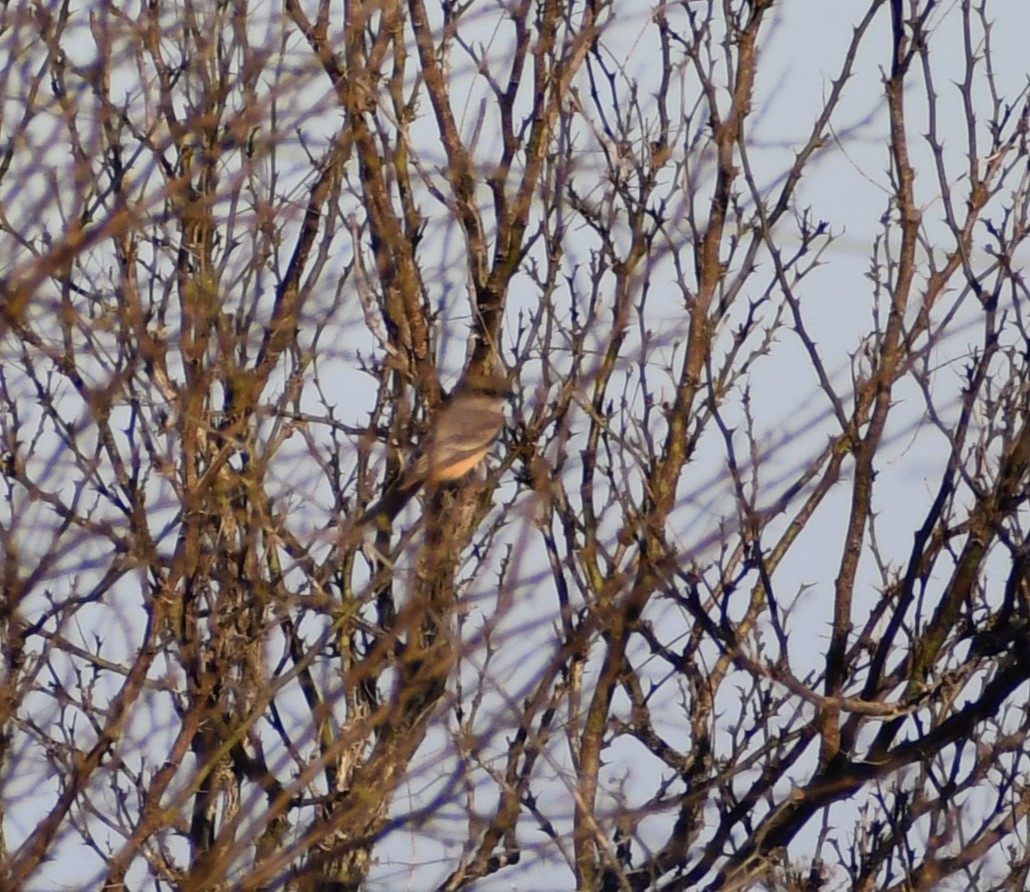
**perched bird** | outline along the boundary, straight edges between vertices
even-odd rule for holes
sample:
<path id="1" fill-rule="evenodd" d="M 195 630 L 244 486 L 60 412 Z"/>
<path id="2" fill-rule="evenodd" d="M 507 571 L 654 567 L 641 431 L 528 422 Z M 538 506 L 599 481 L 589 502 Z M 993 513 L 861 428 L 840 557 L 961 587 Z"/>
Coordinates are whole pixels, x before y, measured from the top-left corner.
<path id="1" fill-rule="evenodd" d="M 355 525 L 363 526 L 380 517 L 394 518 L 423 485 L 432 485 L 459 480 L 480 464 L 485 458 L 504 425 L 503 402 L 512 393 L 507 379 L 500 375 L 481 375 L 467 374 L 458 384 L 434 415 L 415 461 L 398 483 L 360 517 Z"/>

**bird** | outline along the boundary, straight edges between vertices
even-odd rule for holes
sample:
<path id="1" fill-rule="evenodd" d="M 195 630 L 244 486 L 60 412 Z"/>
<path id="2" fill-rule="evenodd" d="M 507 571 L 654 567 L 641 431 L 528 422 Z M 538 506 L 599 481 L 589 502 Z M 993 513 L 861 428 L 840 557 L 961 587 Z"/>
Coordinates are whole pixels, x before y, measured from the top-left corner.
<path id="1" fill-rule="evenodd" d="M 481 374 L 467 373 L 435 413 L 414 463 L 394 486 L 360 516 L 355 526 L 362 527 L 382 517 L 392 520 L 422 487 L 457 481 L 477 467 L 485 458 L 504 426 L 503 403 L 512 393 L 507 377 L 499 374 Z"/>

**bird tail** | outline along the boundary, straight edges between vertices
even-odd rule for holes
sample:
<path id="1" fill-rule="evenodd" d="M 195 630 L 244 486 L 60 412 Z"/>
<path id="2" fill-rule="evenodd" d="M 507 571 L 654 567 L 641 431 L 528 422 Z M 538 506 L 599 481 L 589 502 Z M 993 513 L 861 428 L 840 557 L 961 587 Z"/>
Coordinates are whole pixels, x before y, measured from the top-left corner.
<path id="1" fill-rule="evenodd" d="M 355 528 L 363 528 L 381 520 L 388 522 L 392 521 L 417 492 L 423 483 L 421 479 L 408 482 L 401 481 L 385 493 L 380 499 L 365 510 L 354 523 Z"/>

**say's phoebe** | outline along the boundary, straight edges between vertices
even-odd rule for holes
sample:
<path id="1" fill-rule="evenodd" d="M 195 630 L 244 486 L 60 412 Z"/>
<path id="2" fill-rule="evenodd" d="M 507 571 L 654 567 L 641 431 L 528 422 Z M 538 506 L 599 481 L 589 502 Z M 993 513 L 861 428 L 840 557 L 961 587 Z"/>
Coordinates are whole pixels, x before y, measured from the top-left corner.
<path id="1" fill-rule="evenodd" d="M 486 456 L 503 427 L 504 421 L 502 409 L 504 399 L 511 393 L 507 380 L 501 375 L 466 375 L 435 414 L 415 462 L 398 483 L 360 517 L 357 525 L 363 525 L 381 516 L 394 518 L 420 487 L 458 480 L 480 464 Z"/>

